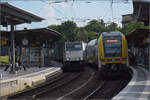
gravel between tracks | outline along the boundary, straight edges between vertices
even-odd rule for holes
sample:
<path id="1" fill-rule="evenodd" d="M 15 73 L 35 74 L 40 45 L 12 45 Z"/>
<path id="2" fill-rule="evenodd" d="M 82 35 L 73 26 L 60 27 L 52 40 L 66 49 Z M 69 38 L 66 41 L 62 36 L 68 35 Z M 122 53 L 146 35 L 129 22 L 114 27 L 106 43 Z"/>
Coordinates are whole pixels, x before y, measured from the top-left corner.
<path id="1" fill-rule="evenodd" d="M 52 91 L 39 96 L 37 97 L 40 99 L 54 99 L 52 100 L 57 99 L 63 96 L 68 93 L 77 88 L 86 82 L 87 82 L 87 81 L 91 76 L 91 74 L 92 76 L 94 72 L 95 74 L 94 70 L 86 66 L 85 69 L 85 70 L 83 73 L 82 71 L 80 77 L 79 77 L 75 80 L 74 80 L 71 82 L 67 84 L 62 87 L 54 89 L 56 90 L 54 91 Z"/>
<path id="2" fill-rule="evenodd" d="M 65 73 L 63 74 L 67 74 L 67 75 L 63 77 L 62 76 L 58 77 L 63 81 L 55 81 L 50 84 L 46 84 L 48 85 L 43 88 L 46 90 L 42 90 L 43 92 L 36 93 L 37 91 L 41 91 L 40 88 L 36 90 L 31 90 L 32 92 L 26 92 L 26 95 L 19 94 L 12 99 L 17 99 L 19 100 L 27 97 L 24 96 L 30 95 L 32 94 L 29 94 L 33 92 L 36 94 L 34 97 L 36 98 L 31 98 L 29 99 L 40 100 L 65 100 L 78 99 L 82 100 L 87 96 L 97 89 L 97 87 L 103 87 L 98 90 L 98 91 L 88 98 L 89 99 L 97 99 L 99 100 L 110 99 L 118 93 L 122 88 L 126 86 L 130 79 L 129 77 L 124 79 L 120 77 L 121 78 L 113 79 L 103 79 L 105 80 L 99 79 L 99 75 L 97 71 L 93 69 L 88 66 L 86 66 L 84 72 L 79 72 Z M 70 81 L 66 82 L 65 84 L 61 85 L 60 84 L 65 81 L 69 80 L 74 77 L 70 75 L 72 74 L 76 75 L 80 73 L 80 75 L 79 76 L 75 78 Z M 128 74 L 127 72 L 126 74 Z M 32 95 L 33 97 L 33 93 Z"/>
<path id="3" fill-rule="evenodd" d="M 99 75 L 96 71 L 95 74 L 95 76 L 85 85 L 83 86 L 85 87 L 79 86 L 80 89 L 79 89 L 75 91 L 73 89 L 73 92 L 66 94 L 62 97 L 57 100 L 69 100 L 73 99 L 88 100 L 88 99 L 95 100 L 109 100 L 117 94 L 126 86 L 129 81 L 130 81 L 131 77 L 130 70 L 128 74 L 127 72 L 121 74 L 120 76 L 114 76 L 109 78 L 103 79 L 98 76 Z M 92 96 L 91 94 L 92 92 Z"/>
<path id="4" fill-rule="evenodd" d="M 32 89 L 28 89 L 20 93 L 10 96 L 9 97 L 8 99 L 11 100 L 9 99 L 13 100 L 11 99 L 16 100 L 21 100 L 21 99 L 25 100 L 26 98 L 26 100 L 30 99 L 34 96 L 41 93 L 48 91 L 51 89 L 53 89 L 55 86 L 57 89 L 57 85 L 61 86 L 61 85 L 65 84 L 65 79 L 67 83 L 69 81 L 70 81 L 77 77 L 77 75 L 78 77 L 80 73 L 77 74 L 73 73 L 64 73 L 60 75 L 60 76 L 46 82 L 45 83 L 38 86 L 37 87 Z M 62 81 L 63 83 L 64 84 L 61 83 Z"/>

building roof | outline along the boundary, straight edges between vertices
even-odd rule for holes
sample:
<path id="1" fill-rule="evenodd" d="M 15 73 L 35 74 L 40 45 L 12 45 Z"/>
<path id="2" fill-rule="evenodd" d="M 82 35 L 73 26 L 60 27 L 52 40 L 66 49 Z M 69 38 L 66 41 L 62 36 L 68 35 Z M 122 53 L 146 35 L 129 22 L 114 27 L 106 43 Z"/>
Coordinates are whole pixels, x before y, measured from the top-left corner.
<path id="1" fill-rule="evenodd" d="M 150 25 L 149 21 L 150 15 L 150 0 L 133 0 L 133 4 L 134 12 L 133 14 L 136 21 L 140 21 L 144 22 L 145 25 Z"/>
<path id="2" fill-rule="evenodd" d="M 0 2 L 0 9 L 1 7 L 0 11 L 1 9 L 0 15 L 1 21 L 0 25 L 5 25 L 3 26 L 8 25 L 15 25 L 24 23 L 39 22 L 43 20 L 44 20 L 44 19 L 40 17 L 28 12 L 16 7 L 11 5 L 6 2 Z"/>
<path id="3" fill-rule="evenodd" d="M 122 24 L 125 24 L 130 22 L 134 20 L 133 18 L 133 14 L 125 14 L 127 15 L 122 15 Z"/>
<path id="4" fill-rule="evenodd" d="M 135 2 L 141 2 L 150 3 L 150 0 L 132 0 Z"/>
<path id="5" fill-rule="evenodd" d="M 47 28 L 37 28 L 39 29 L 34 29 L 20 30 L 14 32 L 18 35 L 16 35 L 16 39 L 23 38 L 25 36 L 32 41 L 34 41 L 33 39 L 36 38 L 35 41 L 42 41 L 45 40 L 51 41 L 55 41 L 61 38 L 62 35 L 60 35 L 62 34 L 54 30 Z"/>
<path id="6" fill-rule="evenodd" d="M 15 35 L 15 40 L 19 42 L 23 41 L 21 40 L 25 38 L 29 40 L 29 41 L 38 42 L 46 41 L 53 42 L 59 40 L 61 37 L 62 36 L 61 33 L 58 32 L 54 30 L 47 28 L 40 28 L 36 29 L 30 29 L 20 30 L 14 31 Z M 8 31 L 2 31 L 1 33 L 9 38 L 10 38 L 10 32 Z"/>

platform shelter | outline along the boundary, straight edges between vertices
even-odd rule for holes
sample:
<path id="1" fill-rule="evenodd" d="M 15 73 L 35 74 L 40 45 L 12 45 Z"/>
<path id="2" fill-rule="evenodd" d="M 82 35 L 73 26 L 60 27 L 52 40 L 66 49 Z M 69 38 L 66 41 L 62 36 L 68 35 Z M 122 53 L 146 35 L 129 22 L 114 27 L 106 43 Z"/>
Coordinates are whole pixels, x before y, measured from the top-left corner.
<path id="1" fill-rule="evenodd" d="M 145 66 L 145 68 L 150 70 L 150 25 L 149 27 L 150 23 L 149 21 L 150 15 L 150 0 L 133 0 L 133 14 L 124 15 L 123 18 L 123 24 L 125 24 L 131 21 L 143 22 L 145 26 L 142 28 L 135 29 L 126 35 L 128 41 L 129 49 L 133 52 L 137 59 L 136 59 L 138 64 L 143 65 L 144 68 Z"/>
<path id="2" fill-rule="evenodd" d="M 133 52 L 136 58 L 137 62 L 137 64 L 141 65 L 147 69 L 149 69 L 150 63 L 150 57 L 149 59 L 150 55 L 150 36 L 149 38 L 150 33 L 150 29 L 136 29 L 126 35 L 128 42 L 129 50 L 130 48 L 131 52 Z"/>
<path id="3" fill-rule="evenodd" d="M 15 47 L 16 58 L 16 62 L 21 62 L 21 64 L 27 67 L 47 67 L 51 65 L 50 62 L 50 61 L 54 60 L 52 57 L 54 53 L 54 49 L 56 45 L 56 43 L 55 42 L 59 40 L 61 38 L 61 34 L 58 32 L 54 30 L 47 28 L 40 28 L 36 29 L 30 29 L 20 30 L 14 31 L 16 37 L 15 42 L 16 46 Z M 10 36 L 9 37 L 10 32 L 4 31 L 2 31 L 2 37 L 8 38 L 7 39 L 7 45 L 3 46 L 2 45 L 2 50 L 1 52 L 6 55 L 7 54 L 9 54 Z"/>
<path id="4" fill-rule="evenodd" d="M 15 71 L 14 72 L 15 62 L 15 39 L 14 26 L 25 23 L 40 22 L 43 20 L 44 20 L 44 19 L 40 17 L 28 12 L 14 6 L 9 4 L 6 2 L 1 2 L 0 5 L 0 25 L 2 25 L 4 27 L 10 26 L 10 31 L 11 29 L 10 33 L 11 37 L 10 35 L 11 39 L 9 40 L 11 40 L 10 45 L 11 43 L 10 48 L 10 54 L 11 52 L 10 61 L 11 65 L 12 65 L 10 73 L 14 73 Z"/>

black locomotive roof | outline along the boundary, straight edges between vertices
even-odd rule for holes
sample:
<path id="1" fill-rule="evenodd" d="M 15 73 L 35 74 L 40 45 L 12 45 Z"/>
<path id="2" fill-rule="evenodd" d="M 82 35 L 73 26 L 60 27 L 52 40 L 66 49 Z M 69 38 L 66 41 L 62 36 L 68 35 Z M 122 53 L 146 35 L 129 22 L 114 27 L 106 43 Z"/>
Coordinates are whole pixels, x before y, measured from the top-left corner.
<path id="1" fill-rule="evenodd" d="M 112 31 L 110 32 L 103 32 L 102 35 L 105 36 L 121 36 L 122 33 L 119 31 Z"/>

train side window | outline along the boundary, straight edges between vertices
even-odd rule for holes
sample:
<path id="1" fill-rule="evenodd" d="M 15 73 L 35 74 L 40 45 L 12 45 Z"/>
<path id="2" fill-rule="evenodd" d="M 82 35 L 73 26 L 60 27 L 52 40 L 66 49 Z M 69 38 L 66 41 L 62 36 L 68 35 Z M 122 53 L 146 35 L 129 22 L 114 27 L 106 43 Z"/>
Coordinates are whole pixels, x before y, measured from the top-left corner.
<path id="1" fill-rule="evenodd" d="M 93 39 L 95 40 L 91 40 L 88 45 L 94 45 L 95 44 L 97 39 Z"/>

